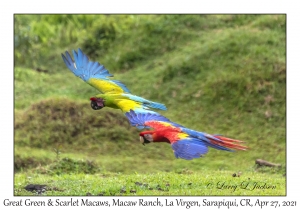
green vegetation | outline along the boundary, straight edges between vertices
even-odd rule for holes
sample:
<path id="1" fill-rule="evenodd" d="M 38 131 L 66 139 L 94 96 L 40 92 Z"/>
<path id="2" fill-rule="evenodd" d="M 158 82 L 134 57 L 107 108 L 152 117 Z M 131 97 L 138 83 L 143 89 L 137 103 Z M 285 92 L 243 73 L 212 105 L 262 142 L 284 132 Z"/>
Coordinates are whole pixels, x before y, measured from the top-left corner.
<path id="1" fill-rule="evenodd" d="M 121 187 L 126 187 L 126 195 L 274 195 L 285 195 L 286 140 L 286 44 L 286 28 L 285 15 L 15 15 L 15 139 L 14 143 L 15 195 L 35 195 L 23 189 L 29 183 L 39 183 L 65 190 L 61 191 L 47 191 L 46 195 L 84 195 L 88 192 L 94 195 L 103 191 L 103 195 L 118 195 Z M 138 140 L 138 130 L 130 126 L 120 110 L 105 108 L 99 111 L 91 110 L 88 97 L 95 95 L 97 91 L 73 75 L 64 65 L 60 54 L 80 47 L 92 60 L 101 62 L 118 79 L 125 83 L 132 93 L 165 104 L 169 110 L 161 113 L 175 122 L 193 129 L 213 134 L 218 133 L 234 138 L 244 140 L 250 149 L 244 152 L 227 152 L 211 149 L 204 158 L 188 161 L 174 158 L 170 145 L 163 143 L 141 145 Z M 225 190 L 207 189 L 205 183 L 223 181 L 237 183 L 249 179 L 277 186 L 276 190 L 250 191 L 241 189 L 231 193 Z M 256 168 L 254 161 L 258 158 L 281 164 L 282 168 Z M 156 185 L 164 186 L 169 182 L 168 191 L 151 190 L 135 185 L 135 181 L 150 184 L 154 189 Z M 231 174 L 241 172 L 241 177 L 232 177 Z M 192 185 L 185 185 L 191 179 Z M 131 187 L 137 193 L 130 193 Z"/>
<path id="2" fill-rule="evenodd" d="M 270 176 L 265 174 L 250 172 L 243 174 L 239 177 L 234 177 L 228 172 L 207 170 L 195 173 L 187 171 L 184 173 L 164 172 L 160 172 L 153 174 L 117 174 L 113 173 L 95 174 L 77 174 L 45 175 L 42 176 L 37 174 L 29 177 L 19 173 L 15 175 L 15 195 L 34 195 L 34 193 L 24 190 L 24 183 L 31 183 L 47 185 L 45 195 L 102 195 L 106 196 L 115 195 L 285 195 L 285 180 L 279 175 Z"/>

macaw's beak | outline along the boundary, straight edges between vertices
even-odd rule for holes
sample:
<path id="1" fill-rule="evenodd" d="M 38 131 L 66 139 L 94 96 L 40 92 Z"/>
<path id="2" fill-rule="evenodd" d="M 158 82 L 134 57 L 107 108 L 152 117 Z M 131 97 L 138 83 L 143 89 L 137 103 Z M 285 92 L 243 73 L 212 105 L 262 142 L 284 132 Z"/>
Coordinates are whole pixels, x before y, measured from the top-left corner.
<path id="1" fill-rule="evenodd" d="M 93 98 L 95 97 L 89 99 L 91 100 L 91 105 L 92 109 L 97 110 L 102 109 L 104 106 L 104 100 L 101 98 Z"/>
<path id="2" fill-rule="evenodd" d="M 141 135 L 140 137 L 140 141 L 145 147 L 145 144 L 147 144 L 151 142 L 149 141 L 143 137 Z"/>

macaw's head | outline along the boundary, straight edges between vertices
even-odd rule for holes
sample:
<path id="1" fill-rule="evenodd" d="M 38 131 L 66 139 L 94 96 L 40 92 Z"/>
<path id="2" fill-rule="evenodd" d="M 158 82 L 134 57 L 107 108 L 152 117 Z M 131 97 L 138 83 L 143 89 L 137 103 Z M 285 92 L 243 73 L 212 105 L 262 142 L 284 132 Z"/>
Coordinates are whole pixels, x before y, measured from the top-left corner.
<path id="1" fill-rule="evenodd" d="M 153 142 L 154 140 L 153 136 L 155 131 L 144 131 L 140 133 L 140 141 L 143 145 L 149 143 Z"/>
<path id="2" fill-rule="evenodd" d="M 164 138 L 164 134 L 160 131 L 152 130 L 148 131 L 144 131 L 139 134 L 140 136 L 140 142 L 144 145 L 148 143 L 155 142 L 161 142 L 170 143 L 170 142 L 165 136 Z"/>
<path id="3" fill-rule="evenodd" d="M 104 99 L 102 98 L 98 98 L 92 97 L 91 99 L 90 97 L 91 103 L 91 105 L 92 109 L 97 110 L 101 109 L 105 106 L 104 103 Z"/>

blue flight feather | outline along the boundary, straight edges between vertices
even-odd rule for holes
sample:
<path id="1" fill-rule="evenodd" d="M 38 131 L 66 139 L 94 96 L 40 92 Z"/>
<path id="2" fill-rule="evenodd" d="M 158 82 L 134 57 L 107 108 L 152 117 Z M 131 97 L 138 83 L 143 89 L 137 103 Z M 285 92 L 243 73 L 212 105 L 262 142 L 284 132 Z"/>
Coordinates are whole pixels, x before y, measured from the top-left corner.
<path id="1" fill-rule="evenodd" d="M 128 111 L 130 112 L 125 113 L 126 117 L 135 124 L 132 126 L 137 125 L 143 126 L 147 121 L 155 121 L 166 122 L 174 126 L 175 127 L 184 128 L 182 125 L 175 123 L 170 120 L 164 116 L 156 112 L 148 110 L 146 110 L 142 108 L 138 109 Z M 141 115 L 138 115 L 138 113 L 141 113 Z"/>
<path id="2" fill-rule="evenodd" d="M 180 158 L 184 159 L 189 160 L 200 157 L 208 152 L 208 149 L 206 145 L 202 142 L 196 139 L 191 138 L 187 138 L 174 142 L 172 145 L 172 149 L 174 150 L 174 154 L 176 158 Z"/>
<path id="3" fill-rule="evenodd" d="M 134 95 L 128 94 L 122 94 L 132 100 L 142 103 L 143 105 L 147 107 L 152 108 L 163 110 L 167 110 L 166 106 L 163 104 L 159 103 L 144 99 L 144 98 Z"/>
<path id="4" fill-rule="evenodd" d="M 112 80 L 112 81 L 122 88 L 125 92 L 130 93 L 130 92 L 126 86 L 124 84 L 117 80 Z"/>
<path id="5" fill-rule="evenodd" d="M 169 119 L 155 112 L 147 110 L 141 109 L 137 109 L 135 110 L 130 110 L 129 112 L 125 113 L 126 117 L 128 118 L 131 123 L 131 125 L 136 126 L 134 125 L 144 126 L 147 121 L 158 121 L 167 122 L 171 122 Z"/>
<path id="6" fill-rule="evenodd" d="M 66 51 L 66 55 L 65 57 L 63 53 L 62 56 L 62 57 L 67 67 L 77 76 L 79 76 L 78 71 L 75 67 L 74 64 L 74 62 L 69 53 Z"/>
<path id="7" fill-rule="evenodd" d="M 140 108 L 142 109 L 130 110 L 129 112 L 125 113 L 125 115 L 128 119 L 132 126 L 139 126 L 139 128 L 150 128 L 144 124 L 148 121 L 159 121 L 172 123 L 169 119 L 153 111 L 147 110 Z"/>
<path id="8" fill-rule="evenodd" d="M 204 142 L 206 145 L 219 150 L 232 151 L 234 150 L 232 150 L 220 145 L 218 145 L 211 143 L 210 139 L 212 139 L 216 141 L 222 142 L 222 140 L 218 139 L 218 138 L 208 134 L 201 132 L 193 130 L 183 127 L 181 127 L 181 131 L 187 134 L 192 137 L 196 138 Z"/>

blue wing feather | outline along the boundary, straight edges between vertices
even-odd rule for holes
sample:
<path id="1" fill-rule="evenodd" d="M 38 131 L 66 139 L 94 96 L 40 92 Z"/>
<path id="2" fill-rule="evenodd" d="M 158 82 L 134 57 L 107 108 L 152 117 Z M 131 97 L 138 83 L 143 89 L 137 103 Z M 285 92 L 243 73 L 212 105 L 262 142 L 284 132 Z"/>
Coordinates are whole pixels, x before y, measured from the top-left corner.
<path id="1" fill-rule="evenodd" d="M 169 119 L 158 113 L 153 111 L 142 109 L 144 108 L 139 108 L 141 109 L 130 110 L 129 112 L 125 113 L 125 115 L 128 119 L 132 126 L 138 126 L 139 129 L 147 128 L 151 128 L 149 126 L 145 126 L 145 123 L 148 121 L 157 121 L 170 123 L 172 125 L 176 127 L 182 127 L 182 126 L 169 120 Z"/>
<path id="2" fill-rule="evenodd" d="M 147 107 L 152 108 L 163 110 L 167 110 L 166 106 L 163 104 L 151 101 L 135 95 L 127 94 L 122 94 L 122 95 L 127 97 L 132 100 L 139 102 L 143 104 L 143 106 Z"/>
<path id="3" fill-rule="evenodd" d="M 174 154 L 176 158 L 180 158 L 184 159 L 189 160 L 200 157 L 208 152 L 208 149 L 204 142 L 202 142 L 196 139 L 191 138 L 187 138 L 174 142 L 172 145 L 172 149 L 174 150 Z"/>
<path id="4" fill-rule="evenodd" d="M 112 81 L 121 87 L 124 91 L 129 93 L 130 92 L 126 86 L 124 84 L 117 80 L 112 80 Z M 106 69 L 107 73 L 108 73 L 108 72 Z"/>
<path id="5" fill-rule="evenodd" d="M 69 53 L 66 51 L 66 53 L 65 51 L 66 55 L 65 57 L 63 53 L 62 56 L 62 57 L 67 67 L 77 76 L 78 76 L 78 72 L 77 74 L 78 70 L 75 68 L 74 63 L 74 62 Z"/>
<path id="6" fill-rule="evenodd" d="M 80 61 L 78 61 L 78 55 L 76 51 L 74 50 L 72 50 L 74 58 L 74 60 L 76 64 L 76 66 L 79 66 L 76 68 L 80 67 Z"/>
<path id="7" fill-rule="evenodd" d="M 171 122 L 169 119 L 155 112 L 142 109 L 140 110 L 134 110 L 136 111 L 130 110 L 129 112 L 125 113 L 126 116 L 129 120 L 132 126 L 137 126 L 135 125 L 144 126 L 147 121 L 154 121 L 152 120 L 167 122 Z"/>
<path id="8" fill-rule="evenodd" d="M 219 150 L 232 151 L 234 150 L 232 150 L 223 146 L 211 143 L 210 139 L 212 139 L 216 141 L 222 142 L 223 141 L 217 138 L 212 135 L 211 135 L 201 132 L 193 130 L 183 127 L 181 127 L 181 131 L 187 134 L 192 137 L 197 138 L 199 140 L 203 141 L 206 145 Z"/>

